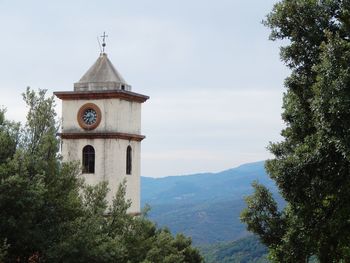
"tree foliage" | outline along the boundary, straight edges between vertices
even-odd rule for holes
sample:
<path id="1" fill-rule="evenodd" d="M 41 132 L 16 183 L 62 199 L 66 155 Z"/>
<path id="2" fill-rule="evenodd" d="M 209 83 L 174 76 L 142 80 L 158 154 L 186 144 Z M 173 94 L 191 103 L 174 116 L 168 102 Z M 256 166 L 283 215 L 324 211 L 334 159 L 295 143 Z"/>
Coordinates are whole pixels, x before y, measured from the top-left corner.
<path id="1" fill-rule="evenodd" d="M 191 246 L 191 239 L 180 235 L 174 236 L 166 229 L 158 229 L 155 224 L 146 219 L 146 213 L 136 217 L 126 213 L 131 203 L 124 199 L 125 193 L 125 183 L 120 186 L 111 206 L 107 205 L 106 198 L 108 187 L 106 182 L 93 186 L 85 185 L 79 175 L 79 166 L 75 163 L 61 163 L 58 153 L 59 143 L 56 134 L 58 127 L 55 120 L 54 101 L 53 97 L 46 98 L 45 91 L 41 90 L 37 93 L 28 88 L 23 97 L 28 107 L 28 112 L 26 125 L 22 127 L 19 123 L 11 122 L 5 119 L 5 110 L 0 110 L 0 262 L 126 262 L 130 263 L 149 262 L 202 262 L 202 258 L 197 250 Z"/>
<path id="2" fill-rule="evenodd" d="M 289 204 L 282 212 L 276 214 L 273 200 L 267 196 L 261 196 L 262 186 L 256 186 L 254 195 L 248 198 L 248 208 L 242 213 L 242 220 L 248 224 L 248 228 L 257 233 L 270 249 L 270 257 L 277 262 L 307 262 L 311 255 L 316 255 L 320 262 L 337 262 L 350 260 L 350 176 L 350 4 L 349 0 L 283 0 L 276 4 L 264 23 L 272 30 L 270 37 L 273 40 L 286 40 L 288 44 L 281 48 L 281 58 L 291 70 L 291 74 L 285 81 L 286 92 L 284 96 L 282 117 L 287 127 L 282 131 L 283 141 L 270 144 L 269 148 L 276 158 L 266 162 L 266 169 L 279 188 L 282 195 Z M 261 205 L 251 206 L 252 201 Z M 264 232 L 259 231 L 262 227 L 267 228 Z M 275 233 L 280 237 L 275 240 Z"/>
<path id="3" fill-rule="evenodd" d="M 268 263 L 267 254 L 267 247 L 262 244 L 255 235 L 251 235 L 235 241 L 223 242 L 201 246 L 200 249 L 205 259 L 205 263 L 218 263 L 216 262 L 225 263 Z"/>

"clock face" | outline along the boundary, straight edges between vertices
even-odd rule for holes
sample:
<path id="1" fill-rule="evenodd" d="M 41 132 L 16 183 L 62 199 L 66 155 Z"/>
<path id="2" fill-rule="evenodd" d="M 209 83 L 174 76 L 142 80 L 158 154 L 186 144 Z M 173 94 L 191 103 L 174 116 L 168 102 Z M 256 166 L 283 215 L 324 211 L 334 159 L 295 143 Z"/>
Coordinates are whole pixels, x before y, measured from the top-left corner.
<path id="1" fill-rule="evenodd" d="M 87 103 L 80 107 L 77 117 L 78 122 L 80 126 L 81 127 L 86 130 L 92 130 L 96 128 L 99 124 L 101 120 L 101 112 L 98 106 L 92 103 Z"/>
<path id="2" fill-rule="evenodd" d="M 96 123 L 97 119 L 97 114 L 95 110 L 93 109 L 86 109 L 84 112 L 82 118 L 83 116 L 83 120 L 87 125 L 91 125 L 95 123 Z"/>

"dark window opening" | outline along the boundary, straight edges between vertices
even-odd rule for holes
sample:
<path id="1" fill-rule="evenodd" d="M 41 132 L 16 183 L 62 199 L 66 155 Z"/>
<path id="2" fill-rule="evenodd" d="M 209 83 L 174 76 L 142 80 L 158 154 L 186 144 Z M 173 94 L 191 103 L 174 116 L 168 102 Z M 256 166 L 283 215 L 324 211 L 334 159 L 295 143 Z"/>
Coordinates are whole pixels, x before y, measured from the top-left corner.
<path id="1" fill-rule="evenodd" d="M 121 85 L 121 89 L 124 90 L 125 90 L 125 86 L 123 85 Z"/>
<path id="2" fill-rule="evenodd" d="M 94 148 L 90 145 L 88 145 L 83 148 L 83 157 L 82 159 L 83 173 L 94 173 L 95 171 L 95 152 Z"/>
<path id="3" fill-rule="evenodd" d="M 132 170 L 132 150 L 131 146 L 129 146 L 127 147 L 126 158 L 126 174 L 131 174 Z"/>

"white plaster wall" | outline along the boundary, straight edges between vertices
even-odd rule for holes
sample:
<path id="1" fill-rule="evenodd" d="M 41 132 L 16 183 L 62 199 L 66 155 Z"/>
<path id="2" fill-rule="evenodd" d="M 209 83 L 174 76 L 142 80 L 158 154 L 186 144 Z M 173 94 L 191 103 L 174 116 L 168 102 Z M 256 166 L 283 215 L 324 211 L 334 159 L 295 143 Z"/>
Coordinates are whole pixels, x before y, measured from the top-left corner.
<path id="1" fill-rule="evenodd" d="M 63 100 L 62 105 L 62 132 L 87 132 L 78 125 L 77 119 L 77 115 L 80 108 L 82 106 L 86 103 L 94 103 L 100 108 L 102 116 L 101 122 L 97 128 L 89 132 L 116 132 L 137 134 L 141 134 L 141 103 L 123 100 L 116 98 L 111 99 L 91 100 Z"/>
<path id="2" fill-rule="evenodd" d="M 140 142 L 117 139 L 64 139 L 62 143 L 62 149 L 63 161 L 78 161 L 82 165 L 82 149 L 87 145 L 93 146 L 95 150 L 95 174 L 81 174 L 81 175 L 89 185 L 94 185 L 102 181 L 108 181 L 110 190 L 107 197 L 109 204 L 112 204 L 112 200 L 115 195 L 119 185 L 125 177 L 127 180 L 126 199 L 131 199 L 132 205 L 128 211 L 131 213 L 140 212 L 140 148 L 141 144 Z M 132 148 L 132 175 L 126 175 L 126 151 L 129 144 Z"/>

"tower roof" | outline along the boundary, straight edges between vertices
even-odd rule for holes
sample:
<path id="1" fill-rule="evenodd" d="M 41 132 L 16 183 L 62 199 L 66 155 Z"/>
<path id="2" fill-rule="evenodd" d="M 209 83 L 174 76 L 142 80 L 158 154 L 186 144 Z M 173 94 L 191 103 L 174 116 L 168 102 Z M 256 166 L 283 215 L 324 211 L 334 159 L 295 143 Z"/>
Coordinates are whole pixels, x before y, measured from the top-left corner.
<path id="1" fill-rule="evenodd" d="M 131 91 L 131 86 L 127 84 L 121 75 L 116 69 L 108 58 L 106 53 L 101 53 L 99 57 L 96 61 L 77 83 L 74 83 L 74 91 L 92 91 L 115 90 L 124 90 Z"/>

